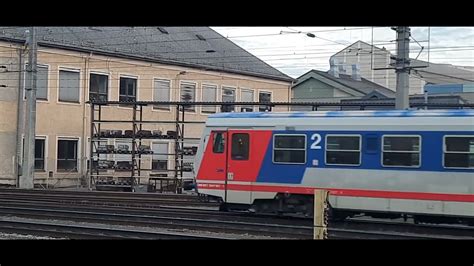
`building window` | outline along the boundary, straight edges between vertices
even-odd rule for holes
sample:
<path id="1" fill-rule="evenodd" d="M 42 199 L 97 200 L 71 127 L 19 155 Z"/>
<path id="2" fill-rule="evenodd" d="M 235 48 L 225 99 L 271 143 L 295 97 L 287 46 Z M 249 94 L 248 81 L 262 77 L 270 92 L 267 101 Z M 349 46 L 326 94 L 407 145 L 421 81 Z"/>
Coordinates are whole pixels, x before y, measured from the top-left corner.
<path id="1" fill-rule="evenodd" d="M 45 169 L 45 139 L 36 139 L 35 142 L 35 160 L 34 169 L 38 171 L 44 171 Z"/>
<path id="2" fill-rule="evenodd" d="M 234 88 L 224 87 L 222 89 L 222 102 L 235 102 L 235 90 Z M 234 112 L 234 105 L 223 105 L 221 109 L 222 112 Z"/>
<path id="3" fill-rule="evenodd" d="M 231 156 L 232 160 L 248 160 L 249 158 L 249 134 L 245 133 L 236 133 L 232 135 L 232 145 Z"/>
<path id="4" fill-rule="evenodd" d="M 153 101 L 161 101 L 165 102 L 167 101 L 171 101 L 170 88 L 170 81 L 168 80 L 163 80 L 155 79 L 154 81 L 153 94 Z M 168 105 L 156 105 L 152 107 L 154 108 L 152 109 L 170 110 L 170 106 Z"/>
<path id="5" fill-rule="evenodd" d="M 168 168 L 168 158 L 169 148 L 168 143 L 152 143 L 152 149 L 153 153 L 152 158 L 152 170 L 167 170 Z"/>
<path id="6" fill-rule="evenodd" d="M 49 71 L 48 66 L 45 66 L 37 65 L 37 70 L 36 99 L 39 100 L 43 100 L 47 101 L 48 99 L 48 73 Z M 29 88 L 30 86 L 30 75 L 28 75 L 28 72 L 25 72 L 25 88 Z M 28 68 L 28 63 L 26 67 Z"/>
<path id="7" fill-rule="evenodd" d="M 259 103 L 264 103 L 271 102 L 271 92 L 259 92 Z M 271 106 L 260 105 L 259 107 L 259 111 L 262 112 L 270 112 L 272 108 Z"/>
<path id="8" fill-rule="evenodd" d="M 420 167 L 420 148 L 421 136 L 385 136 L 384 134 L 382 142 L 383 143 L 382 152 L 382 165 L 385 166 L 413 167 Z"/>
<path id="9" fill-rule="evenodd" d="M 94 74 L 91 73 L 90 75 L 89 94 L 89 98 L 92 102 L 93 100 L 97 101 L 107 101 L 108 99 L 108 75 Z"/>
<path id="10" fill-rule="evenodd" d="M 77 149 L 78 145 L 78 141 L 76 140 L 58 140 L 57 159 L 57 170 L 60 171 L 77 171 L 77 163 L 78 151 Z"/>
<path id="11" fill-rule="evenodd" d="M 446 136 L 444 142 L 444 167 L 449 168 L 474 168 L 474 136 Z"/>
<path id="12" fill-rule="evenodd" d="M 306 163 L 306 135 L 274 135 L 273 159 L 273 163 L 301 164 Z"/>
<path id="13" fill-rule="evenodd" d="M 190 83 L 184 82 L 181 85 L 181 101 L 186 102 L 195 102 L 195 96 L 196 86 L 194 83 Z M 186 111 L 190 111 L 194 112 L 195 111 L 195 107 L 192 105 L 186 105 L 188 106 L 184 106 L 184 108 Z"/>
<path id="14" fill-rule="evenodd" d="M 80 101 L 80 72 L 61 70 L 59 72 L 59 101 L 79 103 Z"/>
<path id="15" fill-rule="evenodd" d="M 361 147 L 361 136 L 339 135 L 326 135 L 326 147 L 325 160 L 327 165 L 360 165 Z"/>
<path id="16" fill-rule="evenodd" d="M 244 102 L 254 102 L 254 91 L 252 90 L 242 89 L 241 92 L 241 101 Z M 240 111 L 243 112 L 253 112 L 253 106 L 242 106 Z"/>
<path id="17" fill-rule="evenodd" d="M 209 85 L 203 85 L 202 88 L 202 101 L 205 102 L 215 102 L 217 98 L 217 86 Z M 216 106 L 212 105 L 208 106 L 203 105 L 205 106 L 202 106 L 202 112 L 205 113 L 215 113 L 216 111 Z"/>
<path id="18" fill-rule="evenodd" d="M 119 99 L 119 101 L 132 102 L 136 101 L 137 97 L 137 79 L 133 78 L 130 78 L 120 77 Z M 128 105 L 124 105 L 122 106 L 126 106 Z"/>
<path id="19" fill-rule="evenodd" d="M 216 132 L 217 133 L 214 133 L 213 152 L 214 153 L 224 153 L 225 149 L 225 137 L 224 133 L 220 132 Z"/>

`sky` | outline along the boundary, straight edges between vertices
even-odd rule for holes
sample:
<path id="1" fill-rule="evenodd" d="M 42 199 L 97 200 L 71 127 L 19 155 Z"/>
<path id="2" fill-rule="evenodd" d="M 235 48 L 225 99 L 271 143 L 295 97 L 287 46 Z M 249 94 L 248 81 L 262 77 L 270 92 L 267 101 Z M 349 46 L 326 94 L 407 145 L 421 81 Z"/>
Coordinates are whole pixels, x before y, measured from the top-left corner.
<path id="1" fill-rule="evenodd" d="M 275 68 L 288 75 L 295 78 L 312 69 L 325 71 L 329 69 L 329 60 L 330 56 L 359 40 L 372 44 L 380 48 L 384 47 L 395 55 L 396 51 L 395 38 L 397 33 L 389 27 L 210 27 L 222 35 Z M 410 52 L 410 57 L 434 63 L 450 64 L 462 66 L 474 66 L 474 27 L 411 27 Z M 312 38 L 305 34 L 311 32 L 316 37 Z"/>

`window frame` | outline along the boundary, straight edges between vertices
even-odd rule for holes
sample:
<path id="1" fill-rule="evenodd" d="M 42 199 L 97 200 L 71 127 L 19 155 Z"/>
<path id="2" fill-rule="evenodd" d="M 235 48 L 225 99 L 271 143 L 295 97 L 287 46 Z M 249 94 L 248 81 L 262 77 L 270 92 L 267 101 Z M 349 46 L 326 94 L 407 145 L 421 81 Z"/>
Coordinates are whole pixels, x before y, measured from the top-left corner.
<path id="1" fill-rule="evenodd" d="M 260 99 L 260 93 L 266 93 L 270 94 L 270 103 L 273 102 L 273 93 L 272 91 L 264 90 L 258 90 L 257 100 L 259 104 L 260 102 L 261 104 Z M 266 106 L 264 107 L 268 107 L 265 105 L 258 105 L 258 112 L 268 112 L 265 111 L 261 111 L 261 109 L 259 108 Z M 273 108 L 272 106 L 268 106 L 271 109 L 269 110 L 268 111 L 269 113 L 270 112 L 272 112 Z"/>
<path id="2" fill-rule="evenodd" d="M 253 96 L 251 102 L 255 102 L 255 90 L 250 88 L 241 88 L 240 92 L 241 100 L 243 103 L 242 96 L 244 92 L 251 92 Z M 242 109 L 245 108 L 250 108 L 253 110 L 250 112 L 255 112 L 255 106 L 251 105 L 253 106 L 240 106 L 240 108 L 239 112 L 243 112 Z"/>
<path id="3" fill-rule="evenodd" d="M 229 160 L 236 161 L 250 161 L 250 157 L 251 143 L 250 144 L 251 139 L 250 138 L 251 136 L 249 132 L 232 132 L 230 139 L 230 156 Z M 244 159 L 235 159 L 234 157 L 233 150 L 234 136 L 239 134 L 246 135 L 247 135 L 248 139 L 248 146 L 247 157 Z"/>
<path id="4" fill-rule="evenodd" d="M 380 149 L 381 150 L 380 157 L 380 163 L 382 167 L 393 168 L 420 168 L 422 164 L 422 136 L 420 135 L 416 135 L 412 134 L 408 135 L 400 134 L 382 134 L 381 138 L 381 142 Z M 413 151 L 385 151 L 384 148 L 384 141 L 385 137 L 418 137 L 419 141 L 419 150 L 417 151 L 419 155 L 419 158 L 418 165 L 407 166 L 397 165 L 385 165 L 383 161 L 383 158 L 384 152 L 393 153 L 416 153 Z"/>
<path id="5" fill-rule="evenodd" d="M 448 169 L 461 169 L 465 170 L 474 169 L 474 165 L 473 167 L 451 167 L 445 166 L 445 157 L 446 153 L 463 154 L 474 154 L 474 152 L 449 152 L 447 151 L 446 138 L 449 137 L 456 137 L 460 138 L 467 137 L 474 138 L 474 135 L 444 135 L 443 138 L 443 148 L 442 153 L 443 151 L 442 160 L 442 164 L 443 168 Z"/>
<path id="6" fill-rule="evenodd" d="M 224 90 L 229 90 L 233 91 L 234 101 L 231 103 L 235 103 L 237 100 L 237 87 L 226 85 L 222 85 L 221 88 L 221 94 L 220 96 L 221 102 L 224 102 L 223 98 L 224 96 Z M 236 105 L 235 104 L 233 105 L 229 105 L 221 106 L 219 112 L 223 112 L 222 109 L 222 107 L 226 107 L 231 106 L 233 107 L 233 111 L 227 111 L 224 113 L 230 113 L 235 112 Z"/>
<path id="7" fill-rule="evenodd" d="M 191 101 L 188 102 L 196 102 L 198 95 L 198 83 L 193 81 L 185 80 L 181 80 L 179 83 L 179 96 L 178 101 L 183 102 L 185 101 L 183 100 L 182 99 L 183 85 L 190 85 L 194 86 L 194 99 Z M 196 105 L 192 105 L 187 108 L 191 108 L 192 106 L 192 109 L 188 109 L 184 108 L 185 112 L 197 114 L 197 107 Z"/>
<path id="8" fill-rule="evenodd" d="M 88 78 L 89 83 L 88 90 L 88 99 L 90 102 L 91 93 L 91 89 L 90 85 L 91 79 L 91 75 L 95 75 L 106 76 L 107 78 L 107 92 L 106 97 L 107 95 L 107 101 L 110 101 L 111 93 L 111 78 L 110 74 L 106 73 L 103 73 L 95 71 L 90 71 L 88 74 L 89 80 Z M 99 94 L 100 96 L 100 93 Z"/>
<path id="9" fill-rule="evenodd" d="M 219 86 L 216 84 L 206 83 L 202 83 L 201 86 L 201 101 L 204 102 L 204 87 L 214 87 L 215 89 L 215 98 L 214 102 L 217 102 L 218 98 L 218 96 Z M 205 115 L 214 114 L 218 112 L 217 104 L 213 106 L 209 106 L 214 108 L 214 112 L 208 111 L 203 110 L 205 106 L 201 106 L 200 111 L 201 115 Z"/>
<path id="10" fill-rule="evenodd" d="M 48 168 L 47 167 L 48 149 L 48 136 L 44 135 L 36 135 L 35 137 L 35 141 L 38 140 L 42 140 L 44 141 L 43 154 L 43 169 L 34 169 L 35 172 L 46 172 Z M 35 156 L 35 163 L 36 161 L 36 154 Z"/>
<path id="11" fill-rule="evenodd" d="M 80 153 L 81 142 L 79 137 L 58 136 L 56 139 L 56 156 L 55 160 L 56 172 L 61 173 L 79 173 L 81 168 L 81 151 Z M 77 142 L 76 153 L 76 170 L 74 171 L 69 170 L 65 169 L 59 169 L 58 167 L 58 163 L 59 157 L 58 159 L 59 149 L 59 142 L 60 140 L 71 141 L 75 141 Z"/>
<path id="12" fill-rule="evenodd" d="M 324 154 L 324 161 L 325 165 L 334 166 L 353 166 L 351 167 L 357 166 L 361 166 L 362 164 L 362 135 L 360 134 L 327 134 L 325 135 Z M 359 149 L 358 151 L 354 150 L 334 150 L 330 149 L 328 150 L 327 146 L 328 142 L 328 137 L 358 137 L 359 139 Z M 328 151 L 332 151 L 353 152 L 358 152 L 359 154 L 359 163 L 357 164 L 340 164 L 328 163 L 327 160 L 327 153 Z"/>
<path id="13" fill-rule="evenodd" d="M 136 80 L 135 101 L 139 101 L 139 89 L 138 91 L 139 85 L 139 76 L 137 76 L 126 74 L 119 74 L 118 77 L 118 93 L 117 97 L 118 96 L 117 100 L 120 101 L 120 82 L 121 78 L 135 79 Z M 118 105 L 117 108 L 121 108 L 130 109 L 133 107 L 130 105 Z"/>
<path id="14" fill-rule="evenodd" d="M 82 93 L 86 93 L 81 90 L 82 84 L 83 80 L 82 76 L 83 74 L 80 68 L 67 67 L 63 67 L 59 66 L 57 72 L 57 96 L 56 100 L 58 104 L 73 105 L 81 105 L 82 103 Z M 70 72 L 74 72 L 79 74 L 79 83 L 78 87 L 79 93 L 78 98 L 79 98 L 77 102 L 75 101 L 68 101 L 60 100 L 60 73 L 61 71 Z"/>
<path id="15" fill-rule="evenodd" d="M 152 87 L 153 85 L 152 94 L 152 101 L 154 101 L 155 95 L 155 81 L 165 81 L 169 83 L 169 90 L 168 101 L 172 101 L 172 91 L 173 81 L 170 79 L 158 77 L 154 77 L 152 80 Z M 164 105 L 153 105 L 152 107 L 152 111 L 157 111 L 169 113 L 173 110 L 172 109 L 170 105 L 168 105 L 168 108 L 164 107 L 162 106 Z"/>
<path id="16" fill-rule="evenodd" d="M 273 137 L 272 163 L 275 164 L 286 164 L 295 165 L 293 164 L 301 165 L 305 165 L 307 162 L 307 135 L 305 134 L 286 134 L 283 133 L 279 134 L 274 134 Z M 299 163 L 291 162 L 276 162 L 275 159 L 275 150 L 296 150 L 301 151 L 299 150 L 304 150 L 304 161 L 303 163 L 297 162 Z M 304 149 L 286 148 L 274 148 L 276 147 L 275 145 L 276 137 L 279 136 L 303 136 L 304 138 Z"/>
<path id="17" fill-rule="evenodd" d="M 50 88 L 49 90 L 51 78 L 50 77 L 51 67 L 49 64 L 37 63 L 37 68 L 47 68 L 47 76 L 46 74 L 47 79 L 46 94 L 46 99 L 41 98 L 37 98 L 36 101 L 38 102 L 49 103 L 50 99 L 50 94 L 49 96 Z M 21 67 L 24 67 L 23 72 L 22 92 L 23 96 L 23 101 L 26 101 L 26 96 L 27 78 L 28 73 L 27 70 L 28 62 L 25 62 L 23 66 Z M 58 78 L 59 76 L 59 71 L 58 73 Z M 59 82 L 58 85 L 59 87 Z"/>
<path id="18" fill-rule="evenodd" d="M 211 131 L 212 141 L 212 153 L 215 154 L 222 154 L 226 152 L 226 139 L 228 134 L 225 134 L 228 132 L 224 131 L 213 131 L 212 133 Z M 222 134 L 223 136 L 224 141 L 223 150 L 222 152 L 217 152 L 215 151 L 215 147 L 216 135 L 218 134 Z"/>
<path id="19" fill-rule="evenodd" d="M 157 154 L 153 153 L 151 156 L 150 164 L 150 168 L 152 172 L 160 172 L 169 171 L 170 169 L 170 155 L 168 154 L 171 154 L 170 150 L 171 146 L 171 142 L 169 141 L 154 141 L 150 142 L 150 147 L 153 152 L 153 146 L 157 144 L 166 144 L 167 146 L 167 153 L 165 156 L 167 157 L 166 164 L 166 169 L 153 169 L 153 165 L 154 157 L 152 156 L 159 155 L 164 155 L 162 154 Z M 156 160 L 159 161 L 164 161 L 162 160 Z"/>

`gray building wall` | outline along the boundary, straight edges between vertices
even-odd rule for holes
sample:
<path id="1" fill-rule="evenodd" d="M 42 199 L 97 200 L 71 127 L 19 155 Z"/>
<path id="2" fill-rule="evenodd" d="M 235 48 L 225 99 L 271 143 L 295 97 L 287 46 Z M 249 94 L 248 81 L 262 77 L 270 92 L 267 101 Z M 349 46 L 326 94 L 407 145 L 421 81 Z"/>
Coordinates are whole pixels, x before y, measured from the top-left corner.
<path id="1" fill-rule="evenodd" d="M 326 97 L 334 97 L 334 91 L 335 89 L 331 86 L 327 84 L 317 80 L 311 78 L 295 87 L 292 88 L 293 94 L 293 99 L 304 99 Z"/>
<path id="2" fill-rule="evenodd" d="M 16 129 L 18 86 L 19 68 L 18 59 L 14 57 L 4 57 L 0 56 L 0 66 L 4 66 L 7 68 L 0 68 L 0 149 L 0 185 L 15 185 L 16 181 L 15 170 L 16 144 Z"/>
<path id="3" fill-rule="evenodd" d="M 348 47 L 332 56 L 337 59 L 339 63 L 346 64 L 347 74 L 352 74 L 352 64 L 359 64 L 360 68 L 361 77 L 365 78 L 380 85 L 384 86 L 394 91 L 396 90 L 396 74 L 394 69 L 378 70 L 373 70 L 376 68 L 385 68 L 389 67 L 390 61 L 390 52 L 386 50 L 374 47 L 372 52 L 372 46 L 362 42 L 356 42 L 356 43 Z M 409 81 L 410 94 L 419 94 L 423 93 L 423 88 L 426 82 L 418 78 L 411 75 L 410 74 Z"/>
<path id="4" fill-rule="evenodd" d="M 332 102 L 337 103 L 343 99 L 350 99 L 359 98 L 354 96 L 332 86 L 315 79 L 311 78 L 293 88 L 292 89 L 293 96 L 291 100 L 293 102 Z M 292 106 L 290 111 L 311 111 L 313 107 L 309 106 Z M 317 110 L 338 110 L 338 107 L 321 107 Z"/>

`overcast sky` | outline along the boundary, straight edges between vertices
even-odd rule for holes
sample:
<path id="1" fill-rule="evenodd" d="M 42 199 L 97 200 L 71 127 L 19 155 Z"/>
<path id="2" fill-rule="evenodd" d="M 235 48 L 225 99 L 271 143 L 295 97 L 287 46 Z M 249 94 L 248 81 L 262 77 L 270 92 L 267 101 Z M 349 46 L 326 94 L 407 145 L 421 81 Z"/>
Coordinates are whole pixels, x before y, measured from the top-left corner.
<path id="1" fill-rule="evenodd" d="M 312 69 L 325 71 L 329 69 L 329 57 L 356 41 L 361 40 L 381 48 L 384 47 L 396 55 L 395 44 L 396 33 L 388 27 L 269 27 L 212 27 L 213 29 L 264 61 L 290 76 L 297 77 Z M 474 27 L 411 27 L 412 36 L 410 48 L 410 57 L 428 61 L 435 63 L 441 63 L 465 66 L 474 66 Z M 313 38 L 307 36 L 308 31 L 317 36 Z M 420 55 L 421 46 L 425 46 Z"/>

